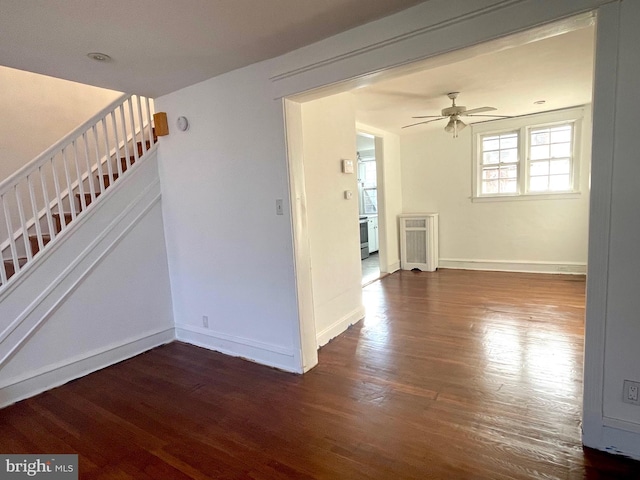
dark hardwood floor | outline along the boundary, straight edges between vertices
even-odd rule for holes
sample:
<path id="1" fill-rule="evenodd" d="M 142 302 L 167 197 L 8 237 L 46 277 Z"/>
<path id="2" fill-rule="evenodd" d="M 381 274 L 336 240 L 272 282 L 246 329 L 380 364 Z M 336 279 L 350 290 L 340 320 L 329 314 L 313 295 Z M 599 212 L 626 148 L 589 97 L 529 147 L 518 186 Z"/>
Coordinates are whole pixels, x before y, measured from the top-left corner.
<path id="1" fill-rule="evenodd" d="M 584 295 L 585 283 L 582 277 L 443 270 L 434 273 L 398 272 L 363 289 L 368 317 L 320 350 L 320 365 L 302 377 L 180 343 L 164 346 L 0 411 L 0 453 L 79 453 L 81 479 L 521 479 L 640 478 L 640 463 L 580 447 Z"/>

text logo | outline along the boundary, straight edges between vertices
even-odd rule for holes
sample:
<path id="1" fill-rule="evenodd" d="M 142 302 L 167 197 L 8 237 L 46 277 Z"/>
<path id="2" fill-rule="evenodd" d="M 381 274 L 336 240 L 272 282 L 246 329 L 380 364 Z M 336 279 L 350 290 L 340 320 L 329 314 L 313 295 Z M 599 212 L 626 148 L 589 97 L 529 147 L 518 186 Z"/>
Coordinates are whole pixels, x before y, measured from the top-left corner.
<path id="1" fill-rule="evenodd" d="M 72 454 L 40 454 L 36 455 L 31 454 L 27 455 L 0 455 L 0 480 L 11 479 L 31 479 L 29 478 L 52 480 L 78 480 L 78 455 Z"/>

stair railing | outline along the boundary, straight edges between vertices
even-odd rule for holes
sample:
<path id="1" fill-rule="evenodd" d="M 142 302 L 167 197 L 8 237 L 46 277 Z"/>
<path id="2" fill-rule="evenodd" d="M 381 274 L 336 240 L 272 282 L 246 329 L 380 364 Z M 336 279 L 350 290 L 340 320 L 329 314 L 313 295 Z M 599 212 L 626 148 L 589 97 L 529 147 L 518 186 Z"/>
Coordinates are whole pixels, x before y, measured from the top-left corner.
<path id="1" fill-rule="evenodd" d="M 76 218 L 84 213 L 96 199 L 125 174 L 128 169 L 157 142 L 152 125 L 153 99 L 134 95 L 123 95 L 0 183 L 0 292 L 36 257 L 40 255 Z"/>

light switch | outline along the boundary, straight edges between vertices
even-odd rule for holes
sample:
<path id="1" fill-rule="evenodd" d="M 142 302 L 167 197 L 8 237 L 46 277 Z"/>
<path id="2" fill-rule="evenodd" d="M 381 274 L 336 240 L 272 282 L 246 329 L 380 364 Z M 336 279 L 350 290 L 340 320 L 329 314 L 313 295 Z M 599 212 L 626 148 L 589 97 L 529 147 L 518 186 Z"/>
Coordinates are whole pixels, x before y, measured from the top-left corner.
<path id="1" fill-rule="evenodd" d="M 347 190 L 345 191 L 344 192 L 344 198 L 348 200 L 349 199 L 351 199 L 353 195 L 352 191 L 348 190 Z"/>
<path id="2" fill-rule="evenodd" d="M 276 214 L 279 215 L 283 215 L 283 200 L 281 199 L 276 199 Z"/>

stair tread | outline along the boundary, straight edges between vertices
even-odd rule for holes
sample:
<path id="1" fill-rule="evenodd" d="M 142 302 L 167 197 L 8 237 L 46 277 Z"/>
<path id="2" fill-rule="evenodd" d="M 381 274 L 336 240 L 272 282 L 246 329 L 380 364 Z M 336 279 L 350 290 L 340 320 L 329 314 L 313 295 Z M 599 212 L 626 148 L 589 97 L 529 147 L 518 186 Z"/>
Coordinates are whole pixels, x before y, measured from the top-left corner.
<path id="1" fill-rule="evenodd" d="M 19 265 L 22 266 L 27 263 L 28 259 L 25 257 L 19 257 L 18 260 Z M 4 264 L 7 265 L 13 265 L 13 261 L 11 260 L 4 260 Z"/>
<path id="2" fill-rule="evenodd" d="M 56 233 L 60 233 L 62 229 L 62 225 L 61 216 L 59 213 L 54 213 L 56 214 L 52 214 L 53 219 L 54 217 Z M 65 224 L 69 224 L 73 219 L 73 217 L 71 213 L 65 212 L 64 215 L 65 220 Z"/>
<path id="3" fill-rule="evenodd" d="M 4 260 L 4 266 L 7 279 L 11 278 L 15 273 L 15 268 L 12 260 Z M 20 267 L 24 266 L 27 262 L 29 260 L 25 257 L 19 257 L 18 259 L 18 263 Z"/>
<path id="4" fill-rule="evenodd" d="M 29 235 L 29 240 L 31 248 L 32 255 L 36 255 L 39 251 L 40 247 L 37 235 Z M 42 233 L 42 240 L 43 246 L 47 245 L 51 240 L 51 235 L 47 233 Z"/>

